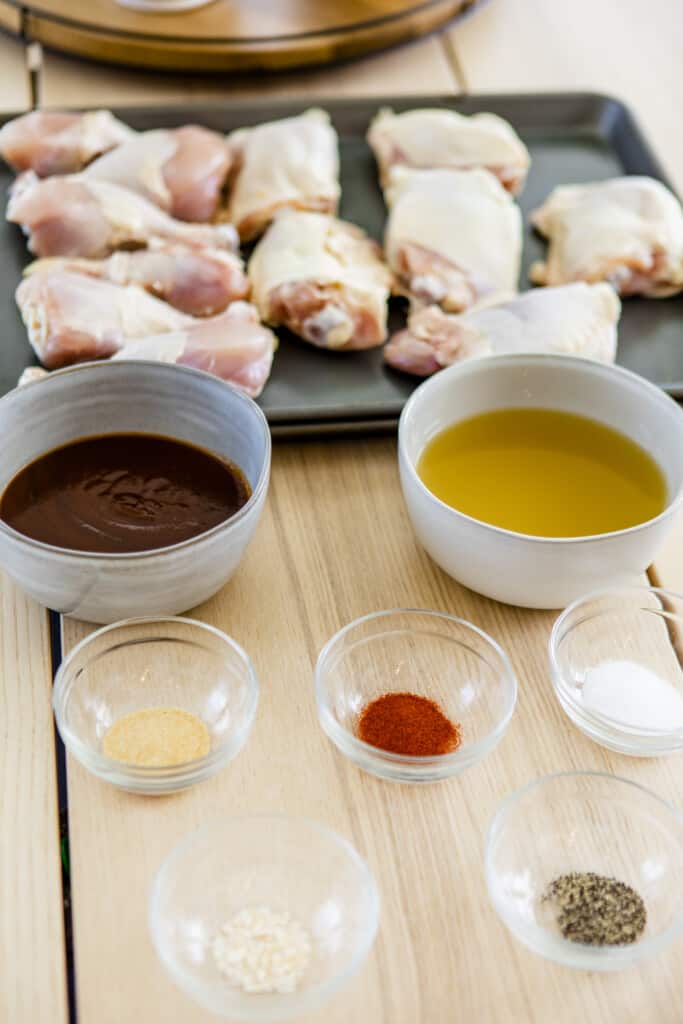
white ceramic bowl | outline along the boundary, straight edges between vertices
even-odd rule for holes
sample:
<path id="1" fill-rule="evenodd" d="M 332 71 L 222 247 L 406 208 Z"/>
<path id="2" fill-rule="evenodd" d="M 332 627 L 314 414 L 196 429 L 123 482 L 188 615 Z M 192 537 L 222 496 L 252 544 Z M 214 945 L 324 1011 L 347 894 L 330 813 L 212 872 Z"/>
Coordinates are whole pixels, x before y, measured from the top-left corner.
<path id="1" fill-rule="evenodd" d="M 214 1014 L 234 1020 L 270 1021 L 293 1017 L 300 1020 L 346 986 L 365 961 L 377 933 L 380 909 L 377 885 L 366 863 L 348 841 L 324 825 L 302 818 L 279 816 L 229 817 L 205 826 L 181 840 L 160 867 L 150 894 L 149 924 L 156 953 L 176 984 L 200 1005 Z M 247 993 L 229 983 L 215 965 L 211 943 L 222 925 L 241 909 L 264 906 L 279 912 L 288 912 L 306 928 L 312 939 L 312 959 L 297 989 L 289 993 Z"/>
<path id="2" fill-rule="evenodd" d="M 168 547 L 142 553 L 124 554 L 87 553 L 63 549 L 30 539 L 0 521 L 0 566 L 37 601 L 61 613 L 94 622 L 108 623 L 129 617 L 175 615 L 195 606 L 212 596 L 233 574 L 255 530 L 266 499 L 270 468 L 271 442 L 267 421 L 257 405 L 232 386 L 201 371 L 155 362 L 118 362 L 84 364 L 54 373 L 45 379 L 14 390 L 0 400 L 0 493 L 19 469 L 49 450 L 84 436 L 121 432 L 155 433 L 183 440 L 227 457 L 242 468 L 252 488 L 252 497 L 233 517 L 196 537 Z"/>
<path id="3" fill-rule="evenodd" d="M 184 618 L 137 618 L 104 627 L 89 635 L 70 652 L 56 674 L 53 690 L 53 706 L 58 730 L 67 749 L 86 769 L 104 781 L 128 791 L 150 795 L 161 795 L 188 787 L 209 778 L 227 765 L 244 747 L 254 723 L 260 688 L 254 668 L 246 652 L 225 633 L 204 623 Z M 136 766 L 113 759 L 102 752 L 102 741 L 107 731 L 119 718 L 145 708 L 162 706 L 179 708 L 199 717 L 209 731 L 210 751 L 199 759 L 167 767 Z"/>
<path id="4" fill-rule="evenodd" d="M 417 537 L 430 555 L 447 573 L 471 589 L 502 602 L 536 608 L 560 608 L 592 590 L 630 582 L 652 562 L 655 552 L 672 526 L 683 499 L 683 410 L 659 388 L 623 368 L 571 357 L 544 355 L 515 355 L 468 361 L 444 370 L 418 387 L 404 408 L 399 425 L 399 465 L 404 496 Z M 642 524 L 609 534 L 575 538 L 547 538 L 525 535 L 483 523 L 446 505 L 425 487 L 415 468 L 427 442 L 448 425 L 485 411 L 514 407 L 537 407 L 561 410 L 594 418 L 632 438 L 654 457 L 667 479 L 668 503 L 661 515 Z"/>

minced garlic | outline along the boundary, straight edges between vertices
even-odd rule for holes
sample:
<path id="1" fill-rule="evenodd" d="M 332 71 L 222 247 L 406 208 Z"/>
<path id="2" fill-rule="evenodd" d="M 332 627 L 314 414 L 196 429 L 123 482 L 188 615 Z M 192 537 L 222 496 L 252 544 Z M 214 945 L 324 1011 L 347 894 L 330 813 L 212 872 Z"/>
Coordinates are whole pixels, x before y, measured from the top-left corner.
<path id="1" fill-rule="evenodd" d="M 303 925 L 286 912 L 277 912 L 265 906 L 241 910 L 226 922 L 213 940 L 212 949 L 217 967 L 233 985 L 241 987 L 246 993 L 290 993 L 294 991 L 309 965 L 312 949 L 310 935 Z"/>
<path id="2" fill-rule="evenodd" d="M 103 753 L 111 758 L 131 765 L 149 767 L 168 767 L 196 760 L 203 757 L 210 751 L 211 743 L 209 732 L 204 722 L 197 716 L 187 711 L 173 707 L 153 707 L 139 710 L 123 716 L 114 723 L 103 737 L 102 746 Z"/>

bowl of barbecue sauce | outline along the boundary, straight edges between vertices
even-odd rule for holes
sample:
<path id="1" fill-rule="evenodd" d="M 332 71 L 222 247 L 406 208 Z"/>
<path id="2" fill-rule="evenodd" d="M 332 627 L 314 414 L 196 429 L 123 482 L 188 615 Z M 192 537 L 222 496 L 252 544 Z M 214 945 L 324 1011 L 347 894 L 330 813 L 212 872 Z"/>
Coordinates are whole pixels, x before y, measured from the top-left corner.
<path id="1" fill-rule="evenodd" d="M 35 600 L 64 614 L 104 623 L 135 615 L 176 615 L 215 594 L 234 572 L 255 529 L 266 498 L 270 464 L 270 435 L 266 419 L 256 404 L 232 386 L 198 371 L 162 363 L 123 362 L 74 367 L 7 394 L 0 402 L 0 429 L 5 442 L 0 453 L 0 564 Z"/>

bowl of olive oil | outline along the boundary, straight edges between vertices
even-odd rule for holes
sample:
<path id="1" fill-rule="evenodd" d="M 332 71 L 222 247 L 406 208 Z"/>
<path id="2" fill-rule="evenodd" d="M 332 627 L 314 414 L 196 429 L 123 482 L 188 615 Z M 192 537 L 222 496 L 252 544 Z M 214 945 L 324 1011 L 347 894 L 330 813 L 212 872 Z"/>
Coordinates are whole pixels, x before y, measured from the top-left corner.
<path id="1" fill-rule="evenodd" d="M 565 356 L 517 355 L 470 361 L 445 370 L 418 388 L 403 410 L 399 431 L 399 461 L 403 491 L 416 535 L 429 554 L 446 572 L 470 588 L 500 601 L 529 607 L 560 608 L 592 589 L 633 580 L 651 563 L 654 553 L 673 523 L 683 497 L 683 412 L 673 400 L 643 378 L 621 368 Z"/>

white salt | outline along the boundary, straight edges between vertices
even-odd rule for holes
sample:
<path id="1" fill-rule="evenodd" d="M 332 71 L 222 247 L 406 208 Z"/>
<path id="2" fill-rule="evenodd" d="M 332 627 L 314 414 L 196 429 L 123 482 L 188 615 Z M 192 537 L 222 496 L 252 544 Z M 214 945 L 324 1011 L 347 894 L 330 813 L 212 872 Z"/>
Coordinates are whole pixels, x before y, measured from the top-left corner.
<path id="1" fill-rule="evenodd" d="M 683 727 L 683 693 L 645 666 L 628 660 L 603 663 L 587 671 L 582 688 L 583 704 L 593 712 L 608 717 L 630 727 L 674 730 Z"/>

